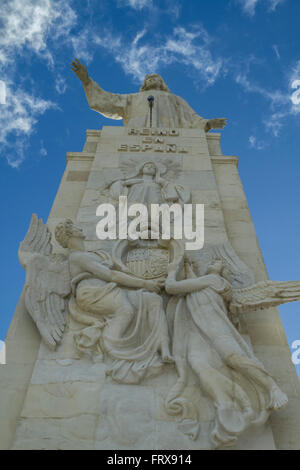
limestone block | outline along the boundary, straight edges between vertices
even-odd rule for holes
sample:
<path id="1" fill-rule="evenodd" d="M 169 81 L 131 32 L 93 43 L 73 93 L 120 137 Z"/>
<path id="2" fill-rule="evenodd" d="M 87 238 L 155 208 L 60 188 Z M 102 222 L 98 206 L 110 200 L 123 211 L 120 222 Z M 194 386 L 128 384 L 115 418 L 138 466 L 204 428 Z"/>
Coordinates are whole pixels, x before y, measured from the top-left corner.
<path id="1" fill-rule="evenodd" d="M 86 382 L 62 382 L 38 385 L 30 384 L 22 412 L 22 417 L 27 418 L 65 418 L 77 416 L 84 414 L 96 414 L 97 410 L 101 386 L 102 384 Z"/>
<path id="2" fill-rule="evenodd" d="M 214 176 L 212 171 L 185 171 L 184 174 L 181 174 L 178 179 L 178 183 L 189 188 L 191 190 L 211 190 L 215 188 L 215 181 Z"/>
<path id="3" fill-rule="evenodd" d="M 18 304 L 6 338 L 6 353 L 7 365 L 0 365 L 0 449 L 6 449 L 10 447 L 15 431 L 18 418 L 20 414 L 34 365 L 40 343 L 40 337 L 34 324 L 27 312 L 24 306 L 23 293 Z"/>
<path id="4" fill-rule="evenodd" d="M 248 316 L 247 326 L 251 341 L 253 345 L 281 345 L 283 346 L 287 344 L 284 336 L 284 332 L 280 324 L 273 324 L 268 321 L 263 321 L 263 319 L 256 321 L 250 321 Z"/>
<path id="5" fill-rule="evenodd" d="M 96 214 L 96 209 L 97 211 L 98 204 L 93 206 L 82 207 L 79 209 L 77 217 L 77 221 L 81 223 L 91 223 L 95 225 L 99 218 Z"/>
<path id="6" fill-rule="evenodd" d="M 206 135 L 209 152 L 209 153 L 211 156 L 215 156 L 222 155 L 221 147 L 220 146 L 220 142 L 221 134 L 217 133 L 209 133 Z"/>
<path id="7" fill-rule="evenodd" d="M 63 419 L 49 419 L 33 418 L 21 419 L 16 434 L 15 440 L 12 449 L 24 450 L 28 449 L 43 450 L 41 449 L 54 450 L 71 450 L 84 449 L 88 450 L 94 448 L 94 435 L 96 427 L 97 416 L 83 414 L 78 417 L 74 417 Z"/>
<path id="8" fill-rule="evenodd" d="M 104 148 L 103 150 L 101 147 L 101 153 L 97 153 L 93 166 L 93 171 L 102 170 L 100 169 L 107 168 L 118 168 L 119 164 L 119 157 L 118 153 L 114 152 L 106 152 Z"/>
<path id="9" fill-rule="evenodd" d="M 81 206 L 79 207 L 85 207 L 94 206 L 92 207 L 98 206 L 99 203 L 100 205 L 100 195 L 98 190 L 87 189 L 84 193 L 84 195 L 81 202 Z"/>
<path id="10" fill-rule="evenodd" d="M 273 436 L 272 430 L 269 423 L 261 426 L 254 426 L 246 431 L 240 436 L 236 445 L 232 450 L 276 450 L 276 448 Z"/>
<path id="11" fill-rule="evenodd" d="M 205 206 L 214 209 L 219 209 L 221 208 L 221 204 L 220 200 L 219 195 L 216 189 L 214 190 L 205 190 L 207 191 L 199 190 L 193 190 L 192 193 L 192 203 L 196 204 L 205 204 Z"/>
<path id="12" fill-rule="evenodd" d="M 122 177 L 122 173 L 119 169 L 115 168 L 108 168 L 110 169 L 105 169 L 101 171 L 100 170 L 95 171 L 91 171 L 89 179 L 87 183 L 87 189 L 92 189 L 97 190 L 104 187 L 106 183 L 109 183 L 115 179 L 118 179 Z"/>
<path id="13" fill-rule="evenodd" d="M 285 408 L 277 412 L 272 414 L 271 419 L 272 429 L 277 450 L 300 450 L 300 400 L 299 398 L 290 398 L 289 402 Z"/>
<path id="14" fill-rule="evenodd" d="M 291 360 L 291 352 L 287 346 L 260 345 L 256 344 L 255 347 L 255 354 L 263 363 L 268 371 L 275 377 L 276 381 L 280 387 L 290 398 L 292 397 L 297 398 L 299 397 L 300 385 L 298 377 L 294 366 Z"/>
<path id="15" fill-rule="evenodd" d="M 87 181 L 89 176 L 89 171 L 75 170 L 76 171 L 71 170 L 73 171 L 69 171 L 67 175 L 66 181 L 78 182 Z"/>
<path id="16" fill-rule="evenodd" d="M 69 358 L 65 359 L 39 359 L 36 363 L 33 374 L 30 382 L 35 385 L 49 384 L 52 383 L 77 382 L 92 382 L 101 383 L 105 381 L 105 373 L 106 367 L 103 362 L 98 363 L 94 363 L 88 358 L 72 359 Z"/>
<path id="17" fill-rule="evenodd" d="M 96 151 L 98 142 L 98 138 L 94 139 L 87 139 L 85 143 L 83 148 L 83 152 L 89 153 L 93 153 L 93 155 Z"/>
<path id="18" fill-rule="evenodd" d="M 190 171 L 194 170 L 201 171 L 211 171 L 212 168 L 210 159 L 206 157 L 201 157 L 201 156 L 197 154 L 198 155 L 185 155 L 183 159 L 183 170 Z"/>
<path id="19" fill-rule="evenodd" d="M 224 221 L 223 214 L 221 210 L 217 208 L 212 208 L 208 206 L 204 206 L 204 223 L 205 229 L 212 228 L 217 228 L 224 229 Z"/>
<path id="20" fill-rule="evenodd" d="M 90 171 L 92 164 L 92 160 L 76 159 L 69 159 L 67 164 L 67 168 L 68 172 L 73 171 Z"/>

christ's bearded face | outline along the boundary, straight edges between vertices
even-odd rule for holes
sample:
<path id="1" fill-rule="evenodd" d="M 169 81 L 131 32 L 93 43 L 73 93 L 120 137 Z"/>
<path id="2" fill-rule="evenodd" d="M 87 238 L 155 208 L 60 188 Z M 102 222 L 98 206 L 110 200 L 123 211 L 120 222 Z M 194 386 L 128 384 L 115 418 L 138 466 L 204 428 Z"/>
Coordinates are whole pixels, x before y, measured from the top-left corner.
<path id="1" fill-rule="evenodd" d="M 163 83 L 160 77 L 161 76 L 155 75 L 157 74 L 153 74 L 151 75 L 147 75 L 144 81 L 142 86 L 143 90 L 159 89 L 163 90 Z"/>

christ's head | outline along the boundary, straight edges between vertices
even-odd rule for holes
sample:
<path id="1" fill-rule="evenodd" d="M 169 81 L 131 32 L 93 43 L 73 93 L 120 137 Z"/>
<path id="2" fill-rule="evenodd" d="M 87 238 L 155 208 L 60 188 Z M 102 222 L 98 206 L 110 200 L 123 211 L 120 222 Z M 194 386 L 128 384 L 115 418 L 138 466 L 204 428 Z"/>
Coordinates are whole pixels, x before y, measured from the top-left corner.
<path id="1" fill-rule="evenodd" d="M 140 89 L 140 91 L 156 90 L 160 90 L 168 92 L 170 92 L 169 88 L 167 86 L 161 76 L 157 74 L 148 74 L 150 75 L 146 75 L 143 83 Z"/>

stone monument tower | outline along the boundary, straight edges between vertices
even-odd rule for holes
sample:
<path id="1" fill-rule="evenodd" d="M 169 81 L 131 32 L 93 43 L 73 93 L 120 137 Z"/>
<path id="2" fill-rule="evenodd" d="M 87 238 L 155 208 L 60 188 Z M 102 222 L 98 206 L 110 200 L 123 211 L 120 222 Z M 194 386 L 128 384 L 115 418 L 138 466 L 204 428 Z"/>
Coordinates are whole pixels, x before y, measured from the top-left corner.
<path id="1" fill-rule="evenodd" d="M 237 169 L 238 157 L 222 155 L 219 133 L 208 133 L 210 129 L 224 128 L 226 119 L 203 119 L 181 98 L 172 94 L 159 75 L 147 75 L 139 92 L 135 94 L 112 94 L 101 89 L 89 76 L 85 67 L 74 60 L 72 68 L 82 82 L 90 107 L 109 118 L 123 120 L 123 126 L 104 126 L 102 130 L 87 130 L 85 146 L 81 152 L 68 152 L 66 169 L 46 225 L 33 214 L 28 232 L 19 249 L 19 258 L 26 271 L 26 283 L 6 339 L 7 364 L 0 367 L 0 447 L 6 449 L 266 449 L 299 449 L 300 392 L 299 383 L 276 306 L 300 299 L 300 281 L 279 282 L 269 281 Z M 189 204 L 204 204 L 204 245 L 202 249 L 187 250 L 183 240 L 163 237 L 160 226 L 154 227 L 151 221 L 136 238 L 99 239 L 97 227 L 100 217 L 99 206 L 105 204 L 118 210 L 115 222 L 119 222 L 119 202 L 124 196 L 129 204 L 176 206 L 183 209 Z"/>

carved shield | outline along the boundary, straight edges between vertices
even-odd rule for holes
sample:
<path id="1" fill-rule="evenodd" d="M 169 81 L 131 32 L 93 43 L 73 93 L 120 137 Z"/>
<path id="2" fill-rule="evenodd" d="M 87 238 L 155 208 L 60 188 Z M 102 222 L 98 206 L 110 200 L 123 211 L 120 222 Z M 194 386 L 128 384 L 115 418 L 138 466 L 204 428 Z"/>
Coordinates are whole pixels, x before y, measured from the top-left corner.
<path id="1" fill-rule="evenodd" d="M 167 269 L 169 261 L 169 254 L 168 250 L 164 249 L 156 248 L 137 248 L 128 252 L 126 265 L 132 274 L 139 277 L 146 279 L 152 279 L 168 275 L 167 274 Z"/>

